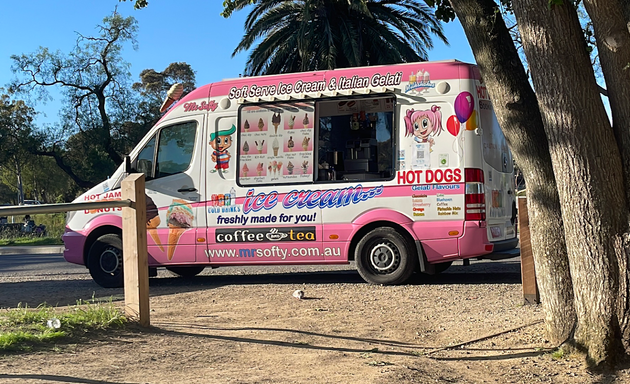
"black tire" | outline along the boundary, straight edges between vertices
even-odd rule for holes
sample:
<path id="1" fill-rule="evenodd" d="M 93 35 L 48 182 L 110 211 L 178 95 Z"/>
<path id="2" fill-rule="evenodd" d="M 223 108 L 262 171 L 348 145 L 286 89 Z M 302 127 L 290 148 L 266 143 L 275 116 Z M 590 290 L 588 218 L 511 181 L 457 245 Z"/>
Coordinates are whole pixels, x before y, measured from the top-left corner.
<path id="1" fill-rule="evenodd" d="M 118 288 L 123 286 L 123 269 L 122 240 L 119 234 L 108 234 L 100 237 L 96 240 L 90 249 L 87 260 L 87 266 L 94 281 L 99 285 L 105 288 Z"/>
<path id="2" fill-rule="evenodd" d="M 371 231 L 364 236 L 357 245 L 355 252 L 355 258 L 358 271 L 362 278 L 369 283 L 376 284 L 390 285 L 401 284 L 407 281 L 416 268 L 417 260 L 407 240 L 393 228 L 389 227 L 380 227 Z"/>
<path id="3" fill-rule="evenodd" d="M 185 278 L 191 278 L 201 273 L 205 268 L 205 266 L 173 266 L 171 267 L 166 267 L 167 270 L 178 276 Z"/>

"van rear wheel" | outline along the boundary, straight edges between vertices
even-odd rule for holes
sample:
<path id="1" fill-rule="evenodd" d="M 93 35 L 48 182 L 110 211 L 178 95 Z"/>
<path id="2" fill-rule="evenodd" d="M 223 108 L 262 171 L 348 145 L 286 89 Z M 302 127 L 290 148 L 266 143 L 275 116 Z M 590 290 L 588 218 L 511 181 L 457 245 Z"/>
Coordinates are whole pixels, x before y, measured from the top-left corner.
<path id="1" fill-rule="evenodd" d="M 174 266 L 172 267 L 166 267 L 167 270 L 176 275 L 185 278 L 191 278 L 201 273 L 205 268 L 204 266 Z"/>
<path id="2" fill-rule="evenodd" d="M 368 282 L 374 284 L 379 284 L 390 285 L 401 284 L 408 280 L 414 270 L 416 265 L 416 261 L 406 239 L 397 231 L 393 228 L 389 227 L 380 227 L 371 231 L 364 236 L 357 245 L 355 252 L 355 257 L 358 271 L 362 278 Z"/>
<path id="3" fill-rule="evenodd" d="M 87 267 L 94 281 L 99 285 L 105 288 L 118 288 L 123 286 L 123 269 L 122 240 L 119 234 L 108 234 L 99 237 L 90 248 L 87 260 Z"/>

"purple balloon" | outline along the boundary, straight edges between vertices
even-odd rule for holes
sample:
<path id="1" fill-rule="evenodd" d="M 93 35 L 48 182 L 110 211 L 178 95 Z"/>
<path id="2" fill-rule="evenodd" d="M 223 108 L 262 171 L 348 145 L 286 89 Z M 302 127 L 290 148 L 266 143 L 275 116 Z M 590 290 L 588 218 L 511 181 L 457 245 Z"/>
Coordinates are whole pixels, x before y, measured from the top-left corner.
<path id="1" fill-rule="evenodd" d="M 455 113 L 460 123 L 466 122 L 470 117 L 474 109 L 474 99 L 472 94 L 468 92 L 462 92 L 456 97 L 454 105 Z"/>

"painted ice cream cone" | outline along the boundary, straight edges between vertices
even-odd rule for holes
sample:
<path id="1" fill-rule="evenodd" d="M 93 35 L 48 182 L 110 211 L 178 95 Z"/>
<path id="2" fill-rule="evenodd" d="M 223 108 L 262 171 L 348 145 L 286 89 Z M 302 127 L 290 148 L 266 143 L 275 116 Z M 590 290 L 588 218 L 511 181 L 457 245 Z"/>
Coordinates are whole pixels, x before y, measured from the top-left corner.
<path id="1" fill-rule="evenodd" d="M 249 131 L 250 127 L 249 122 L 246 120 L 245 119 L 244 125 L 244 129 L 246 132 Z"/>
<path id="2" fill-rule="evenodd" d="M 264 122 L 262 118 L 260 118 L 258 123 L 258 127 L 260 131 L 262 131 L 264 127 Z"/>
<path id="3" fill-rule="evenodd" d="M 243 177 L 247 177 L 249 170 L 248 166 L 246 165 L 248 164 L 244 164 L 242 168 Z"/>
<path id="4" fill-rule="evenodd" d="M 293 173 L 294 166 L 290 160 L 287 165 L 287 170 L 289 175 L 292 175 Z"/>
<path id="5" fill-rule="evenodd" d="M 305 118 L 303 120 L 303 124 L 304 128 L 308 128 L 309 121 L 308 116 L 308 114 L 305 114 Z"/>
<path id="6" fill-rule="evenodd" d="M 262 140 L 260 143 L 257 141 L 255 141 L 256 147 L 258 151 L 259 154 L 261 154 L 263 153 L 263 149 L 264 141 L 266 140 Z"/>
<path id="7" fill-rule="evenodd" d="M 158 215 L 152 219 L 147 222 L 147 231 L 150 236 L 162 252 L 164 251 L 164 248 L 159 237 L 157 232 L 157 228 L 159 225 L 161 221 Z"/>
<path id="8" fill-rule="evenodd" d="M 289 129 L 293 129 L 294 128 L 295 120 L 296 116 L 290 116 L 288 124 Z"/>
<path id="9" fill-rule="evenodd" d="M 188 202 L 180 199 L 174 199 L 167 212 L 168 223 L 169 231 L 167 253 L 168 260 L 171 260 L 174 254 L 175 249 L 182 234 L 187 230 L 192 227 L 192 223 L 194 218 L 192 207 Z"/>
<path id="10" fill-rule="evenodd" d="M 188 228 L 177 227 L 169 223 L 168 247 L 167 254 L 168 260 L 172 260 L 174 252 L 180 237 Z"/>
<path id="11" fill-rule="evenodd" d="M 259 163 L 257 166 L 257 172 L 258 176 L 261 176 L 264 169 L 264 167 L 263 163 Z"/>
<path id="12" fill-rule="evenodd" d="M 146 204 L 147 224 L 147 231 L 149 235 L 162 252 L 165 251 L 157 232 L 157 228 L 161 222 L 158 211 L 157 207 L 152 199 L 147 195 L 145 195 Z"/>
<path id="13" fill-rule="evenodd" d="M 249 145 L 247 141 L 245 141 L 243 147 L 243 151 L 245 155 L 247 155 L 250 149 Z"/>

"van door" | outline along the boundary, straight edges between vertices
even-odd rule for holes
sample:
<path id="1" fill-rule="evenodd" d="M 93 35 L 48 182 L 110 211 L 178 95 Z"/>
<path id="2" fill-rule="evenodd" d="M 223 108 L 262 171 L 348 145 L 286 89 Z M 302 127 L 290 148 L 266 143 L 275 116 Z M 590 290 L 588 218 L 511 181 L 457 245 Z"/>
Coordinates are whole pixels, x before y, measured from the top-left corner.
<path id="1" fill-rule="evenodd" d="M 132 170 L 145 174 L 146 180 L 149 264 L 175 264 L 195 262 L 197 228 L 206 226 L 204 211 L 205 207 L 199 203 L 205 200 L 201 181 L 204 152 L 202 148 L 204 115 L 167 121 L 148 139 L 132 164 Z"/>
<path id="2" fill-rule="evenodd" d="M 216 114 L 210 115 L 206 142 L 207 158 L 207 172 L 206 191 L 208 199 L 207 219 L 208 223 L 206 261 L 217 264 L 307 263 L 324 261 L 322 248 L 321 210 L 316 202 L 322 188 L 312 185 L 315 172 L 313 142 L 315 122 L 313 103 L 296 102 L 263 106 L 257 105 L 244 106 L 239 109 L 240 121 L 234 114 L 221 116 Z"/>
<path id="3" fill-rule="evenodd" d="M 480 111 L 480 121 L 482 129 L 483 153 L 485 180 L 486 217 L 489 241 L 494 243 L 503 242 L 510 245 L 506 248 L 513 248 L 516 244 L 516 220 L 514 208 L 515 204 L 514 173 L 513 160 L 507 143 L 489 101 L 479 99 Z M 495 251 L 500 251 L 504 246 L 495 246 Z"/>

